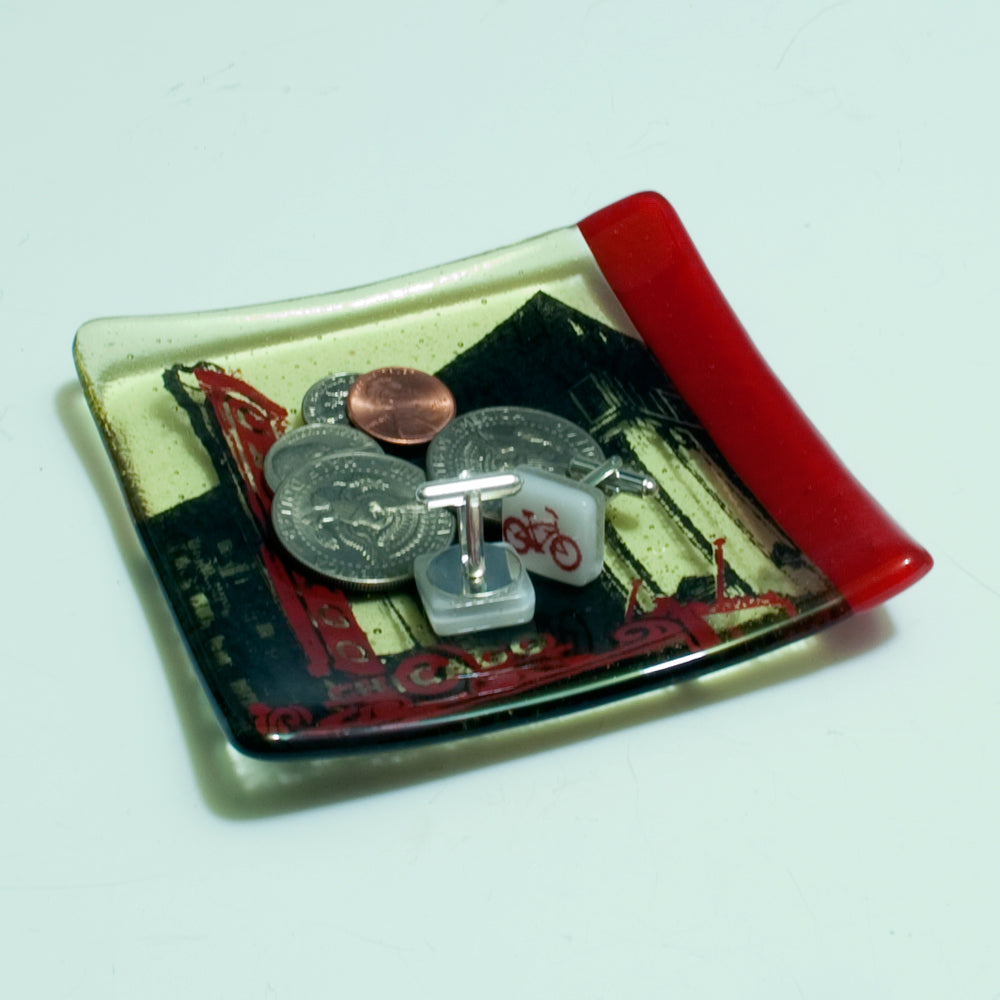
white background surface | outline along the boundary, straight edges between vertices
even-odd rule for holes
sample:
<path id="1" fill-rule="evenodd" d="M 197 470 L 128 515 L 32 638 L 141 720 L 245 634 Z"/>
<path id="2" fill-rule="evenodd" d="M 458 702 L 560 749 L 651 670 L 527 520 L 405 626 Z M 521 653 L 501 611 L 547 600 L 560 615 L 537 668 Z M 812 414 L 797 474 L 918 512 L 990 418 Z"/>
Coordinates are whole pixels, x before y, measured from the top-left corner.
<path id="1" fill-rule="evenodd" d="M 9 996 L 298 998 L 306 996 L 998 998 L 997 918 L 998 614 L 996 486 L 997 58 L 1000 17 L 986 0 L 705 3 L 428 2 L 423 4 L 51 3 L 0 3 L 0 514 L 3 526 L 3 766 L 0 781 L 0 965 Z M 77 326 L 96 316 L 215 308 L 334 290 L 458 258 L 572 223 L 606 204 L 646 187 L 668 196 L 755 342 L 850 468 L 938 561 L 929 577 L 901 596 L 747 675 L 512 739 L 439 751 L 415 766 L 396 762 L 269 768 L 229 755 L 184 658 L 75 384 L 70 345 Z"/>

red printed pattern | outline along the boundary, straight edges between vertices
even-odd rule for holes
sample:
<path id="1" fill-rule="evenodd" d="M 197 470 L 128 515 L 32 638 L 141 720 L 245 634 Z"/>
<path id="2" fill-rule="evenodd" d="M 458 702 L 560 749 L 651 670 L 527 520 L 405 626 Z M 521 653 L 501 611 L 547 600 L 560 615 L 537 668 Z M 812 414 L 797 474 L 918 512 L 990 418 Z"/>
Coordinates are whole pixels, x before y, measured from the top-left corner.
<path id="1" fill-rule="evenodd" d="M 349 602 L 343 592 L 312 581 L 290 567 L 267 545 L 262 544 L 260 555 L 283 611 L 306 655 L 308 672 L 314 677 L 326 677 L 334 669 L 360 676 L 380 673 L 383 667 L 354 618 Z M 266 531 L 270 515 L 271 499 L 263 474 L 264 455 L 286 428 L 287 411 L 245 382 L 227 373 L 207 368 L 196 368 L 195 374 L 219 425 L 241 479 L 247 504 L 258 525 Z"/>

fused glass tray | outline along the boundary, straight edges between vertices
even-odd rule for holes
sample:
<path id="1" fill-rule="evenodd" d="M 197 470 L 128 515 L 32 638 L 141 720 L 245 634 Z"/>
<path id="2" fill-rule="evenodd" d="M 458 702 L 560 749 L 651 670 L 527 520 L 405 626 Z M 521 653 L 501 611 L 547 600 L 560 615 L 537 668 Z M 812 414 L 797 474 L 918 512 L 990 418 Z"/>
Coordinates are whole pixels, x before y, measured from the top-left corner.
<path id="1" fill-rule="evenodd" d="M 80 329 L 75 342 L 76 367 L 145 546 L 203 682 L 234 745 L 253 755 L 363 750 L 508 726 L 594 705 L 724 668 L 885 600 L 924 575 L 932 561 L 849 475 L 767 367 L 727 305 L 670 205 L 653 193 L 616 202 L 575 225 L 501 250 L 368 287 L 274 304 L 186 315 L 94 320 Z M 605 570 L 584 588 L 537 579 L 535 618 L 523 626 L 442 639 L 430 629 L 412 584 L 370 595 L 342 591 L 289 561 L 272 535 L 262 457 L 276 438 L 299 422 L 304 392 L 325 374 L 409 365 L 436 374 L 452 389 L 460 413 L 486 406 L 517 405 L 546 410 L 582 426 L 603 448 L 658 481 L 656 498 L 620 494 L 607 502 Z M 422 465 L 420 449 L 401 454 Z"/>

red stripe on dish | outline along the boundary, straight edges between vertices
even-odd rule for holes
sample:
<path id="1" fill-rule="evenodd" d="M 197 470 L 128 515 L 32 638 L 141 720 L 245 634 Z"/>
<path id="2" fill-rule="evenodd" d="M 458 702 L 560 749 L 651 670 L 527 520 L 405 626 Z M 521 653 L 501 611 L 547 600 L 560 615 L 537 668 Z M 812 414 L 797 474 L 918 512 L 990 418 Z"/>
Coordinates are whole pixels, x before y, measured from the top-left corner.
<path id="1" fill-rule="evenodd" d="M 811 424 L 760 355 L 713 280 L 672 207 L 657 193 L 640 193 L 613 204 L 584 219 L 578 226 L 608 283 L 651 350 L 743 482 L 785 530 L 831 580 L 855 612 L 873 607 L 915 582 L 932 567 L 931 556 L 899 527 L 848 471 Z"/>

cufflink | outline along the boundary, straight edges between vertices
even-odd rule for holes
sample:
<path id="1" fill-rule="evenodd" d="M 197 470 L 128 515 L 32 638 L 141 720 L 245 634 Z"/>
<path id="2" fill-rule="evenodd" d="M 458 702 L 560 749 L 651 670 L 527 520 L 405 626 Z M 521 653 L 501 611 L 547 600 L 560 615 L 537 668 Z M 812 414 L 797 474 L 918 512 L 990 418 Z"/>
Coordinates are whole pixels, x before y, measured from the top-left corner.
<path id="1" fill-rule="evenodd" d="M 535 608 L 534 588 L 521 560 L 511 545 L 501 542 L 484 542 L 482 502 L 506 498 L 521 490 L 523 481 L 519 472 L 506 472 L 427 482 L 416 490 L 417 499 L 431 508 L 455 507 L 459 526 L 459 543 L 436 553 L 419 556 L 414 562 L 413 571 L 417 590 L 432 628 L 438 635 L 454 635 L 521 624 L 532 619 Z"/>
<path id="2" fill-rule="evenodd" d="M 505 496 L 502 503 L 502 534 L 529 572 L 573 586 L 583 586 L 600 576 L 604 564 L 605 494 L 587 479 L 575 481 L 540 468 L 520 466 L 515 470 L 524 483 L 517 494 Z"/>

